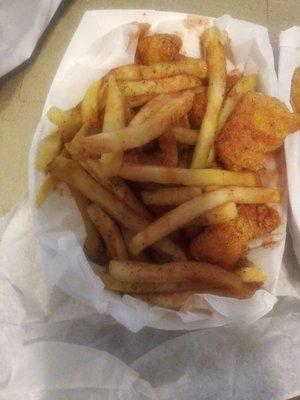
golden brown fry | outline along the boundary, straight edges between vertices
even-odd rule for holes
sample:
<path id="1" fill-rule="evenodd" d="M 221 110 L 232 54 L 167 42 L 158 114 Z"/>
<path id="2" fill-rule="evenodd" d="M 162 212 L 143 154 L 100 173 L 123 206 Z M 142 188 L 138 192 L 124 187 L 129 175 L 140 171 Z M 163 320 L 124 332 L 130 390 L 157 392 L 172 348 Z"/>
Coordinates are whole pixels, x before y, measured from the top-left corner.
<path id="1" fill-rule="evenodd" d="M 87 208 L 91 202 L 77 190 L 70 186 L 70 190 L 80 212 L 86 231 L 86 236 L 84 244 L 84 248 L 86 256 L 92 261 L 96 263 L 102 263 L 106 261 L 105 251 L 103 243 L 101 237 L 98 232 L 96 228 L 90 218 L 87 212 Z"/>
<path id="2" fill-rule="evenodd" d="M 200 291 L 202 292 L 206 290 L 208 293 L 209 287 L 201 282 L 197 281 L 170 282 L 162 283 L 147 283 L 125 282 L 116 279 L 106 272 L 94 271 L 100 277 L 104 284 L 106 289 L 119 292 L 126 293 L 139 293 L 143 294 L 150 293 L 168 293 L 186 291 Z"/>
<path id="3" fill-rule="evenodd" d="M 85 150 L 81 144 L 81 139 L 89 134 L 90 127 L 89 123 L 84 123 L 76 134 L 70 142 L 66 143 L 65 144 L 65 148 L 73 159 L 75 160 L 79 160 L 84 159 L 87 157 L 86 151 Z"/>
<path id="4" fill-rule="evenodd" d="M 112 70 L 113 76 L 114 74 L 115 79 L 120 80 L 130 80 L 128 81 L 135 80 L 139 80 L 143 78 L 141 73 L 140 70 L 140 65 L 136 64 L 131 64 L 127 65 L 121 66 Z"/>
<path id="5" fill-rule="evenodd" d="M 90 86 L 87 90 L 82 102 L 81 107 L 81 112 L 83 124 L 89 125 L 91 132 L 95 133 L 99 132 L 100 128 L 99 119 L 99 89 L 102 81 L 97 81 Z"/>
<path id="6" fill-rule="evenodd" d="M 131 231 L 136 232 L 142 230 L 148 225 L 149 221 L 139 216 L 133 211 L 115 195 L 100 185 L 75 161 L 59 156 L 51 163 L 50 168 L 51 173 L 58 178 L 79 191 L 92 202 L 98 205 L 106 212 L 118 222 L 122 224 Z M 174 259 L 181 260 L 185 259 L 185 256 L 183 252 L 178 246 L 168 239 L 166 237 L 154 245 L 163 253 Z"/>
<path id="7" fill-rule="evenodd" d="M 130 253 L 137 254 L 145 248 L 154 243 L 162 237 L 164 237 L 186 225 L 193 220 L 202 214 L 216 207 L 228 202 L 241 203 L 263 204 L 269 202 L 280 201 L 280 196 L 278 191 L 274 189 L 262 188 L 231 187 L 217 190 L 213 192 L 203 194 L 192 199 L 186 202 L 174 209 L 170 211 L 163 216 L 152 223 L 145 229 L 137 234 L 132 240 L 130 246 Z"/>
<path id="8" fill-rule="evenodd" d="M 47 167 L 60 152 L 62 147 L 62 140 L 60 132 L 57 131 L 45 137 L 39 144 L 36 157 L 36 166 L 39 171 L 46 171 Z"/>
<path id="9" fill-rule="evenodd" d="M 219 267 L 211 264 L 192 261 L 178 262 L 162 264 L 157 264 L 143 263 L 131 261 L 124 262 L 112 260 L 109 263 L 109 273 L 116 279 L 125 282 L 150 283 L 166 283 L 171 282 L 196 281 L 211 287 L 235 290 L 240 291 L 243 285 L 243 282 L 238 276 Z"/>
<path id="10" fill-rule="evenodd" d="M 159 205 L 176 205 L 181 204 L 201 194 L 202 192 L 202 188 L 198 186 L 190 186 L 188 187 L 178 187 L 159 189 L 158 190 L 142 191 L 141 193 L 144 204 Z"/>
<path id="11" fill-rule="evenodd" d="M 171 77 L 151 80 L 127 81 L 119 81 L 119 87 L 127 97 L 138 96 L 145 96 L 163 94 L 168 94 L 178 92 L 183 90 L 192 89 L 196 87 L 201 86 L 201 80 L 195 77 L 187 75 L 179 75 Z"/>
<path id="12" fill-rule="evenodd" d="M 215 137 L 219 114 L 225 96 L 226 80 L 226 58 L 225 51 L 221 42 L 221 35 L 217 28 L 213 27 L 206 30 L 201 37 L 201 41 L 206 58 L 208 71 L 209 85 L 207 94 L 208 98 L 206 110 L 201 127 L 194 153 L 192 164 L 192 168 L 205 168 L 207 164 L 207 159 Z"/>
<path id="13" fill-rule="evenodd" d="M 127 180 L 141 182 L 153 182 L 165 184 L 177 184 L 190 186 L 208 186 L 213 185 L 226 186 L 230 185 L 243 186 L 257 186 L 257 178 L 253 173 L 245 172 L 236 173 L 236 172 L 217 169 L 195 169 L 177 168 L 157 166 L 129 164 L 124 163 L 119 171 L 119 175 Z"/>
<path id="14" fill-rule="evenodd" d="M 151 214 L 149 212 L 144 206 L 136 197 L 133 192 L 125 181 L 121 177 L 117 176 L 112 177 L 108 178 L 104 176 L 99 165 L 99 161 L 93 160 L 88 160 L 83 163 L 83 167 L 103 186 L 107 189 L 114 193 L 118 197 L 122 200 L 133 210 L 139 215 L 144 218 L 149 219 L 151 218 Z"/>
<path id="15" fill-rule="evenodd" d="M 207 69 L 206 62 L 201 59 L 187 58 L 189 57 L 172 62 L 162 62 L 153 64 L 150 66 L 140 66 L 140 72 L 142 76 L 142 79 L 158 79 L 178 75 L 185 74 L 194 76 L 198 78 L 207 78 Z"/>
<path id="16" fill-rule="evenodd" d="M 234 219 L 237 217 L 237 208 L 235 203 L 231 202 L 229 202 L 215 208 L 203 214 L 191 222 L 189 225 L 194 226 L 202 226 L 215 225 L 223 223 L 225 223 Z"/>
<path id="17" fill-rule="evenodd" d="M 125 99 L 122 93 L 119 88 L 115 78 L 111 75 L 108 79 L 108 85 L 106 103 L 103 125 L 103 131 L 106 132 L 117 130 L 125 127 Z M 117 152 L 115 153 L 102 154 L 100 162 L 100 167 L 102 170 L 104 175 L 108 176 L 112 176 L 117 175 L 123 160 L 123 152 Z"/>
<path id="18" fill-rule="evenodd" d="M 82 144 L 91 155 L 97 155 L 104 153 L 123 151 L 132 148 L 138 147 L 147 143 L 155 139 L 161 135 L 174 121 L 187 113 L 191 106 L 193 97 L 193 93 L 190 91 L 186 91 L 182 93 L 173 95 L 169 95 L 169 101 L 162 107 L 160 111 L 156 113 L 144 123 L 136 126 L 130 126 L 118 131 L 108 133 L 104 133 L 87 137 L 82 140 Z"/>
<path id="19" fill-rule="evenodd" d="M 144 123 L 152 117 L 158 112 L 160 111 L 163 106 L 169 100 L 169 96 L 167 95 L 162 95 L 160 96 L 156 96 L 144 105 L 135 116 L 131 121 L 129 125 L 131 126 L 135 126 L 140 125 Z"/>
<path id="20" fill-rule="evenodd" d="M 78 106 L 73 109 L 68 111 L 63 111 L 57 107 L 52 107 L 48 110 L 47 115 L 48 119 L 53 123 L 59 127 L 57 131 L 62 137 L 63 142 L 67 142 L 71 140 L 76 133 L 80 128 L 82 124 L 82 119 L 80 110 L 80 106 Z"/>
<path id="21" fill-rule="evenodd" d="M 178 142 L 183 144 L 194 145 L 196 144 L 199 133 L 197 130 L 189 129 L 191 128 L 185 128 L 176 126 L 171 128 L 171 129 L 174 134 L 177 141 Z"/>
<path id="22" fill-rule="evenodd" d="M 300 66 L 297 68 L 296 68 L 293 74 L 291 86 L 291 93 L 290 97 L 292 106 L 295 113 L 300 113 Z M 300 121 L 299 124 L 300 126 Z"/>
<path id="23" fill-rule="evenodd" d="M 159 62 L 170 61 L 176 60 L 180 58 L 179 52 L 182 46 L 182 42 L 178 35 L 171 34 L 153 34 L 155 35 L 145 36 L 139 39 L 136 53 L 138 59 L 142 64 L 149 65 Z"/>
<path id="24" fill-rule="evenodd" d="M 122 234 L 116 222 L 111 218 L 99 207 L 94 204 L 87 206 L 87 212 L 91 220 L 94 224 L 101 235 L 105 243 L 108 253 L 109 258 L 126 261 L 128 259 L 128 255 Z"/>

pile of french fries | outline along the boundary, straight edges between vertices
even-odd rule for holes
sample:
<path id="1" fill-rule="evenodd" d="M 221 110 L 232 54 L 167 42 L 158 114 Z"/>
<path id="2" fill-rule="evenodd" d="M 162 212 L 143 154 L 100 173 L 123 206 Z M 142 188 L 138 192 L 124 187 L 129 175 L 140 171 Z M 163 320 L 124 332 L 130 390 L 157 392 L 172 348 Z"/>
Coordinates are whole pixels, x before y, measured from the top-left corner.
<path id="1" fill-rule="evenodd" d="M 36 158 L 37 170 L 45 172 L 45 179 L 37 195 L 37 203 L 40 207 L 50 193 L 62 181 L 69 187 L 81 213 L 86 229 L 85 253 L 94 262 L 108 267 L 96 271 L 107 289 L 122 294 L 126 293 L 154 304 L 179 309 L 190 295 L 196 293 L 208 293 L 242 299 L 251 297 L 267 278 L 261 269 L 244 260 L 234 271 L 227 271 L 218 266 L 195 261 L 187 250 L 188 244 L 181 234 L 183 228 L 205 226 L 223 223 L 234 219 L 237 214 L 236 204 L 260 204 L 280 201 L 279 190 L 261 187 L 257 176 L 251 172 L 236 172 L 222 169 L 216 161 L 214 141 L 242 96 L 256 88 L 257 75 L 239 76 L 229 91 L 227 87 L 226 58 L 220 32 L 214 27 L 206 30 L 200 39 L 205 59 L 193 59 L 180 55 L 179 38 L 174 35 L 145 35 L 145 29 L 141 29 L 135 64 L 118 67 L 90 86 L 80 104 L 67 112 L 52 106 L 46 116 L 58 129 L 41 141 Z M 190 128 L 189 117 L 196 96 L 201 97 L 201 92 L 205 97 L 204 117 L 199 130 Z"/>

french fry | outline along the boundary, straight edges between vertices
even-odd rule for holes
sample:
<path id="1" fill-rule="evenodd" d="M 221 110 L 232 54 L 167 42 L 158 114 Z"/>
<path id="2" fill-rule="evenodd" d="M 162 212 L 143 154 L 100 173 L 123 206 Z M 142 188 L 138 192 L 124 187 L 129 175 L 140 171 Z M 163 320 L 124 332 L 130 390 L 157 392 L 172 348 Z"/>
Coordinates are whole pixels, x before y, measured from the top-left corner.
<path id="1" fill-rule="evenodd" d="M 131 231 L 136 232 L 142 230 L 149 224 L 149 220 L 140 217 L 115 195 L 97 183 L 76 161 L 67 159 L 63 157 L 59 156 L 50 164 L 50 170 L 53 175 L 66 183 L 70 186 L 76 189 L 92 202 L 99 206 L 118 222 L 122 224 Z M 163 253 L 176 260 L 183 260 L 186 258 L 183 251 L 175 244 L 166 237 L 154 245 Z"/>
<path id="2" fill-rule="evenodd" d="M 257 177 L 251 172 L 239 172 L 214 169 L 195 169 L 177 168 L 157 166 L 147 165 L 137 165 L 124 163 L 119 171 L 119 175 L 127 180 L 141 182 L 152 182 L 164 184 L 177 184 L 190 186 L 208 186 L 212 185 L 225 186 L 231 185 L 242 186 L 257 186 Z"/>
<path id="3" fill-rule="evenodd" d="M 231 115 L 236 105 L 239 101 L 247 92 L 255 90 L 257 86 L 258 82 L 258 76 L 254 74 L 245 76 L 238 80 L 236 84 L 232 88 L 225 99 L 224 103 L 220 111 L 217 127 L 217 133 L 221 131 L 230 115 Z"/>
<path id="4" fill-rule="evenodd" d="M 44 179 L 40 187 L 36 196 L 36 206 L 39 207 L 43 204 L 53 188 L 53 180 L 52 176 L 48 174 Z"/>
<path id="5" fill-rule="evenodd" d="M 235 203 L 231 202 L 219 206 L 203 214 L 191 222 L 188 226 L 201 226 L 214 225 L 218 224 L 225 223 L 234 219 L 237 217 L 237 208 Z"/>
<path id="6" fill-rule="evenodd" d="M 129 125 L 131 126 L 135 126 L 140 125 L 144 123 L 148 120 L 155 115 L 155 113 L 159 112 L 164 104 L 169 100 L 169 96 L 167 95 L 159 95 L 161 96 L 156 96 L 144 105 L 131 121 Z"/>
<path id="7" fill-rule="evenodd" d="M 130 108 L 140 107 L 141 106 L 145 104 L 149 101 L 153 99 L 156 96 L 152 95 L 149 95 L 151 96 L 135 96 L 127 97 L 126 100 L 127 103 Z"/>
<path id="8" fill-rule="evenodd" d="M 197 130 L 189 129 L 191 128 L 185 128 L 176 126 L 171 128 L 172 131 L 175 136 L 176 139 L 179 143 L 191 145 L 195 145 L 197 142 L 197 140 L 199 133 Z"/>
<path id="9" fill-rule="evenodd" d="M 106 261 L 105 251 L 102 239 L 93 223 L 90 218 L 87 212 L 87 208 L 91 202 L 77 190 L 70 186 L 70 190 L 80 212 L 86 231 L 86 236 L 84 246 L 85 253 L 90 260 L 97 263 L 101 263 Z"/>
<path id="10" fill-rule="evenodd" d="M 209 290 L 209 287 L 201 282 L 197 281 L 170 282 L 162 283 L 147 283 L 127 282 L 123 282 L 114 278 L 108 272 L 104 272 L 94 271 L 100 277 L 104 284 L 106 289 L 123 293 L 139 293 L 143 294 L 148 293 L 169 293 L 185 291 L 202 291 Z"/>
<path id="11" fill-rule="evenodd" d="M 65 143 L 65 148 L 68 152 L 71 157 L 75 160 L 79 160 L 84 159 L 87 157 L 86 151 L 85 150 L 81 144 L 81 139 L 87 135 L 89 135 L 88 134 L 90 130 L 90 126 L 88 122 L 83 124 L 79 130 L 75 135 L 71 141 L 67 143 Z"/>
<path id="12" fill-rule="evenodd" d="M 187 187 L 178 187 L 159 189 L 158 190 L 142 191 L 141 194 L 144 203 L 152 205 L 176 205 L 181 204 L 201 194 L 202 192 L 202 188 L 198 186 L 191 186 Z"/>
<path id="13" fill-rule="evenodd" d="M 136 126 L 130 126 L 114 132 L 108 133 L 104 133 L 87 137 L 82 139 L 82 143 L 88 152 L 89 154 L 97 156 L 102 153 L 116 152 L 141 146 L 157 138 L 176 120 L 187 113 L 191 106 L 193 97 L 193 93 L 190 91 L 185 91 L 185 92 L 173 95 L 169 95 L 169 101 L 162 107 L 161 111 L 156 113 L 144 123 Z"/>
<path id="14" fill-rule="evenodd" d="M 125 95 L 129 97 L 136 96 L 167 94 L 173 93 L 184 90 L 191 89 L 196 87 L 201 86 L 201 80 L 195 77 L 187 75 L 178 75 L 171 77 L 158 79 L 133 81 L 120 81 L 119 86 Z"/>
<path id="15" fill-rule="evenodd" d="M 226 86 L 226 58 L 225 51 L 221 42 L 221 35 L 219 31 L 215 26 L 206 30 L 201 37 L 201 41 L 206 57 L 208 72 L 209 85 L 208 90 L 208 97 L 206 111 L 203 119 L 192 162 L 192 168 L 205 168 L 207 164 L 207 160 L 210 150 L 212 147 L 217 127 L 219 114 L 224 99 Z"/>
<path id="16" fill-rule="evenodd" d="M 108 79 L 108 85 L 106 103 L 103 125 L 103 131 L 112 131 L 124 128 L 125 126 L 125 99 L 122 93 L 119 88 L 115 78 L 111 75 Z M 104 175 L 108 176 L 112 176 L 117 175 L 123 160 L 123 154 L 124 153 L 120 152 L 113 153 L 103 154 L 100 161 L 100 167 L 102 170 Z"/>
<path id="17" fill-rule="evenodd" d="M 87 211 L 88 215 L 100 233 L 105 243 L 106 247 L 108 251 L 109 257 L 118 260 L 122 260 L 124 261 L 128 259 L 128 255 L 122 234 L 116 222 L 111 218 L 99 207 L 94 204 L 87 206 Z"/>
<path id="18" fill-rule="evenodd" d="M 280 195 L 279 191 L 275 189 L 253 187 L 255 188 L 237 187 L 221 188 L 213 192 L 203 194 L 192 199 L 182 204 L 176 208 L 170 211 L 152 223 L 145 229 L 137 234 L 131 241 L 130 246 L 130 253 L 137 254 L 145 248 L 154 243 L 162 237 L 164 237 L 186 225 L 197 217 L 206 212 L 225 203 L 232 202 L 242 204 L 262 204 L 270 202 L 280 202 Z"/>
<path id="19" fill-rule="evenodd" d="M 104 187 L 112 192 L 116 195 L 122 200 L 133 210 L 139 215 L 144 218 L 149 219 L 151 218 L 151 215 L 144 205 L 137 199 L 133 192 L 122 178 L 118 176 L 111 177 L 109 178 L 103 175 L 101 168 L 98 160 L 88 160 L 83 163 L 83 167 Z"/>
<path id="20" fill-rule="evenodd" d="M 140 73 L 145 80 L 149 79 L 153 79 L 164 78 L 184 74 L 190 75 L 194 76 L 198 78 L 207 78 L 207 68 L 206 63 L 203 59 L 185 58 L 183 59 L 171 62 L 162 62 L 153 64 L 150 66 L 140 66 Z"/>
<path id="21" fill-rule="evenodd" d="M 81 110 L 82 120 L 84 124 L 88 124 L 90 128 L 91 132 L 95 133 L 100 130 L 99 121 L 99 89 L 102 81 L 97 81 L 90 86 L 87 90 L 82 102 L 81 106 Z"/>
<path id="22" fill-rule="evenodd" d="M 53 160 L 60 152 L 62 147 L 62 140 L 60 132 L 56 131 L 43 139 L 40 143 L 38 147 L 36 158 L 36 166 L 39 171 L 45 171 L 49 165 Z"/>
<path id="23" fill-rule="evenodd" d="M 211 264 L 193 261 L 177 262 L 162 264 L 154 264 L 129 261 L 122 262 L 122 261 L 111 260 L 109 263 L 109 273 L 116 279 L 124 282 L 147 283 L 157 283 L 180 282 L 189 281 L 198 282 L 213 287 L 239 291 L 242 289 L 243 283 L 240 277 L 217 266 Z"/>
<path id="24" fill-rule="evenodd" d="M 49 109 L 47 113 L 47 117 L 50 121 L 56 125 L 61 128 L 61 133 L 65 142 L 65 136 L 71 136 L 81 127 L 82 121 L 80 110 L 80 105 L 68 111 L 64 111 L 57 107 L 54 106 Z"/>

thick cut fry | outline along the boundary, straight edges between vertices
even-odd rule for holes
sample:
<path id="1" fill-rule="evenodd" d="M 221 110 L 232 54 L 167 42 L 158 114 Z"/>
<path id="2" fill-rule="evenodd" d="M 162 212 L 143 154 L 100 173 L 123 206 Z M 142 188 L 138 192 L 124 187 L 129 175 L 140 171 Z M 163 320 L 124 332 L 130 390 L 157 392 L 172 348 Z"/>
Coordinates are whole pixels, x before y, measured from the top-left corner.
<path id="1" fill-rule="evenodd" d="M 195 77 L 187 75 L 179 75 L 172 77 L 153 80 L 127 81 L 123 81 L 119 82 L 119 86 L 125 95 L 129 97 L 136 96 L 152 95 L 173 93 L 184 90 L 191 89 L 196 87 L 201 86 L 201 80 Z"/>
<path id="2" fill-rule="evenodd" d="M 91 132 L 95 133 L 100 130 L 99 121 L 99 89 L 102 81 L 97 81 L 88 88 L 84 97 L 81 105 L 81 109 L 82 121 L 90 126 Z"/>
<path id="3" fill-rule="evenodd" d="M 87 208 L 91 202 L 77 190 L 71 187 L 70 188 L 71 192 L 74 199 L 80 212 L 86 231 L 86 238 L 84 244 L 84 248 L 86 256 L 92 261 L 96 263 L 102 263 L 106 261 L 105 251 L 103 243 L 101 237 L 98 232 L 96 228 L 90 218 L 87 212 Z"/>
<path id="4" fill-rule="evenodd" d="M 258 76 L 254 74 L 252 75 L 245 76 L 238 80 L 236 84 L 232 88 L 228 94 L 221 109 L 218 121 L 217 129 L 217 133 L 221 131 L 229 117 L 232 113 L 236 105 L 243 96 L 248 92 L 252 91 L 252 92 L 256 89 L 258 82 Z"/>
<path id="5" fill-rule="evenodd" d="M 56 131 L 43 139 L 40 143 L 38 147 L 36 159 L 36 166 L 39 171 L 46 171 L 47 167 L 60 152 L 62 147 L 62 140 L 60 132 Z"/>
<path id="6" fill-rule="evenodd" d="M 105 243 L 106 247 L 108 251 L 109 258 L 126 261 L 128 258 L 128 256 L 125 244 L 123 239 L 122 234 L 116 222 L 111 218 L 99 207 L 93 204 L 87 207 L 87 212 L 91 220 L 94 224 L 101 235 Z"/>
<path id="7" fill-rule="evenodd" d="M 270 202 L 280 202 L 280 195 L 277 189 L 261 188 L 231 187 L 217 190 L 213 192 L 203 194 L 192 199 L 186 202 L 174 209 L 170 211 L 163 216 L 152 223 L 144 230 L 136 235 L 132 240 L 130 244 L 130 253 L 137 254 L 145 248 L 154 243 L 162 237 L 164 237 L 186 225 L 197 217 L 206 212 L 225 203 L 231 202 L 243 204 L 262 204 Z"/>
<path id="8" fill-rule="evenodd" d="M 109 263 L 109 272 L 114 278 L 124 282 L 151 283 L 166 283 L 170 282 L 197 281 L 212 287 L 235 290 L 240 291 L 243 285 L 243 282 L 238 276 L 212 264 L 190 261 L 161 264 L 155 264 L 135 262 L 123 262 L 112 260 Z"/>
<path id="9" fill-rule="evenodd" d="M 176 205 L 181 204 L 201 194 L 202 192 L 202 188 L 197 186 L 191 186 L 189 187 L 179 187 L 159 189 L 158 190 L 142 191 L 141 193 L 144 204 L 157 205 Z"/>
<path id="10" fill-rule="evenodd" d="M 115 195 L 100 185 L 75 161 L 59 156 L 51 163 L 50 170 L 53 175 L 79 191 L 92 202 L 98 205 L 118 222 L 122 224 L 131 231 L 136 232 L 142 230 L 149 224 L 149 220 L 143 218 L 139 216 L 133 211 Z M 165 238 L 154 245 L 163 253 L 174 259 L 181 260 L 185 259 L 185 256 L 183 252 L 178 246 L 166 238 Z"/>
<path id="11" fill-rule="evenodd" d="M 213 144 L 218 122 L 219 113 L 225 96 L 226 80 L 226 58 L 225 51 L 221 42 L 221 35 L 217 28 L 213 27 L 206 30 L 202 35 L 201 40 L 207 63 L 209 84 L 208 91 L 208 98 L 206 110 L 202 123 L 197 143 L 195 149 L 192 164 L 192 168 L 205 168 L 210 150 Z"/>
<path id="12" fill-rule="evenodd" d="M 44 179 L 40 187 L 36 196 L 36 203 L 37 207 L 40 207 L 44 202 L 48 196 L 51 192 L 53 188 L 53 179 L 51 175 L 47 175 Z"/>
<path id="13" fill-rule="evenodd" d="M 174 76 L 184 74 L 190 75 L 194 76 L 198 78 L 207 78 L 207 68 L 206 63 L 203 59 L 185 58 L 180 60 L 172 62 L 162 62 L 153 64 L 150 66 L 140 66 L 140 72 L 143 79 L 156 79 Z"/>
<path id="14" fill-rule="evenodd" d="M 117 83 L 114 77 L 110 76 L 108 79 L 108 85 L 106 103 L 103 125 L 103 131 L 106 132 L 117 130 L 125 127 L 125 99 L 122 93 L 119 88 Z M 100 166 L 105 176 L 110 176 L 117 175 L 123 160 L 123 152 L 113 153 L 103 154 L 101 157 Z"/>
<path id="15" fill-rule="evenodd" d="M 177 127 L 172 127 L 171 129 L 174 134 L 176 139 L 179 143 L 191 145 L 195 145 L 197 141 L 199 133 L 197 130 L 190 129 L 188 128 L 179 127 L 175 126 Z"/>
<path id="16" fill-rule="evenodd" d="M 242 172 L 238 173 L 231 171 L 216 169 L 194 169 L 177 168 L 156 166 L 128 164 L 124 163 L 119 172 L 120 176 L 128 180 L 140 182 L 153 182 L 165 184 L 177 184 L 190 186 L 207 186 L 211 185 L 226 186 L 230 185 L 243 186 L 257 186 L 257 179 L 254 173 L 248 172 Z"/>
<path id="17" fill-rule="evenodd" d="M 139 39 L 136 54 L 138 59 L 141 63 L 146 65 L 150 65 L 154 63 L 165 61 L 172 61 L 176 60 L 180 58 L 179 52 L 181 48 L 182 44 L 180 37 L 174 34 L 155 34 L 153 35 L 145 36 Z"/>
<path id="18" fill-rule="evenodd" d="M 300 66 L 297 68 L 296 68 L 293 74 L 293 76 L 291 86 L 291 103 L 293 107 L 294 112 L 296 113 L 300 113 Z M 300 121 L 299 124 L 300 126 Z"/>
<path id="19" fill-rule="evenodd" d="M 129 206 L 133 210 L 139 215 L 144 218 L 149 219 L 151 218 L 151 214 L 149 212 L 144 206 L 136 197 L 133 192 L 127 184 L 121 177 L 115 176 L 109 178 L 103 175 L 98 161 L 94 160 L 88 160 L 83 163 L 83 167 L 103 186 L 115 194 Z"/>
<path id="20" fill-rule="evenodd" d="M 97 155 L 104 153 L 123 151 L 132 148 L 138 147 L 147 143 L 157 138 L 176 120 L 187 113 L 191 106 L 193 97 L 193 93 L 190 91 L 186 91 L 182 93 L 174 95 L 169 95 L 167 103 L 162 107 L 160 112 L 156 113 L 143 124 L 135 126 L 130 126 L 121 130 L 109 133 L 104 133 L 87 137 L 82 140 L 82 144 L 91 155 Z"/>

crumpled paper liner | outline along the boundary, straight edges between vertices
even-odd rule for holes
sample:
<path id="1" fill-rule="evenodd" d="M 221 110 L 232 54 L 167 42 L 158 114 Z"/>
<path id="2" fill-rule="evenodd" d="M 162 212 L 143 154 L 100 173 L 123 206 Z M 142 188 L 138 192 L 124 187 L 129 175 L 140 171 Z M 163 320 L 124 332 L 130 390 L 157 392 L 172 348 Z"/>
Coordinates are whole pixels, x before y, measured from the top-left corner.
<path id="1" fill-rule="evenodd" d="M 285 212 L 282 213 L 283 223 L 276 242 L 270 247 L 255 247 L 249 253 L 249 258 L 263 267 L 267 274 L 268 278 L 265 288 L 256 292 L 252 299 L 240 300 L 219 297 L 211 295 L 195 295 L 186 303 L 184 310 L 177 312 L 155 307 L 127 295 L 122 297 L 104 290 L 103 284 L 94 274 L 81 248 L 84 237 L 84 228 L 78 211 L 72 199 L 60 197 L 57 193 L 53 193 L 39 210 L 35 208 L 35 195 L 43 177 L 35 169 L 35 156 L 38 142 L 55 128 L 46 118 L 45 113 L 52 104 L 66 109 L 75 105 L 82 97 L 89 84 L 106 73 L 110 69 L 133 61 L 138 27 L 133 21 L 152 23 L 152 30 L 156 32 L 175 32 L 181 36 L 185 53 L 195 56 L 200 56 L 199 37 L 205 28 L 214 23 L 231 39 L 231 52 L 229 56 L 228 68 L 235 66 L 248 73 L 258 73 L 260 77 L 260 90 L 270 95 L 277 95 L 277 84 L 272 51 L 266 28 L 226 16 L 213 20 L 207 17 L 187 16 L 183 14 L 151 11 L 107 10 L 105 11 L 92 11 L 85 13 L 59 67 L 46 101 L 42 117 L 33 140 L 30 159 L 30 193 L 35 224 L 35 232 L 39 242 L 40 256 L 46 278 L 50 285 L 58 287 L 101 313 L 107 313 L 132 331 L 137 331 L 146 326 L 158 327 L 162 329 L 195 329 L 223 325 L 233 321 L 252 322 L 269 312 L 276 302 L 275 291 L 281 264 L 285 238 Z"/>

